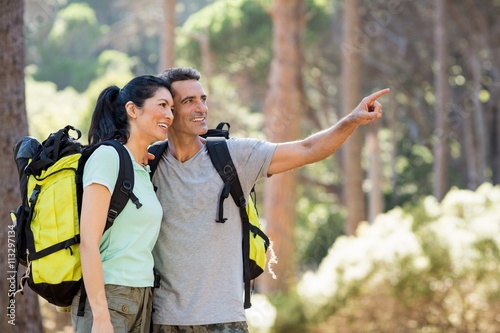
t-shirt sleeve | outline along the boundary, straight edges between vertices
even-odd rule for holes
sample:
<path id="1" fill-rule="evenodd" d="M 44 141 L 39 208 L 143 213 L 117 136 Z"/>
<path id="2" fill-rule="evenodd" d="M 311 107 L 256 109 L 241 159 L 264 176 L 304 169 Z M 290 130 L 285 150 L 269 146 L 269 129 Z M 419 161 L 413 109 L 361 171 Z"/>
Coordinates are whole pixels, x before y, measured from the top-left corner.
<path id="1" fill-rule="evenodd" d="M 248 139 L 232 138 L 228 140 L 228 146 L 244 191 L 249 191 L 254 184 L 260 179 L 268 176 L 268 170 L 274 154 L 277 144 L 255 139 Z"/>
<path id="2" fill-rule="evenodd" d="M 83 176 L 83 186 L 84 188 L 94 183 L 106 186 L 111 193 L 113 193 L 115 184 L 118 176 L 119 166 L 119 160 L 118 153 L 114 147 L 102 145 L 94 151 L 85 164 Z"/>

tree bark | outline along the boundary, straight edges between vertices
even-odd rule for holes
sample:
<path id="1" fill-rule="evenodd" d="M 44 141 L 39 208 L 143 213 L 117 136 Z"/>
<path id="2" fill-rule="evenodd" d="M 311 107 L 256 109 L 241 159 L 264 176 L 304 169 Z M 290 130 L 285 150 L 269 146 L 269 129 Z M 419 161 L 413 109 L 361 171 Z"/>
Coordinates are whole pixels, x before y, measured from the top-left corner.
<path id="1" fill-rule="evenodd" d="M 490 154 L 492 159 L 492 182 L 495 184 L 500 184 L 500 70 L 497 65 L 492 70 L 494 82 L 497 84 L 493 84 L 491 96 L 491 114 L 493 115 L 491 137 L 491 150 Z M 496 47 L 495 49 L 491 51 L 491 57 L 494 59 L 499 59 L 500 55 L 500 47 Z M 500 35 L 500 30 L 499 28 L 496 36 Z"/>
<path id="2" fill-rule="evenodd" d="M 470 189 L 474 190 L 486 180 L 485 175 L 487 168 L 489 145 L 488 139 L 489 135 L 489 129 L 486 123 L 485 116 L 485 112 L 479 97 L 480 91 L 482 87 L 482 73 L 481 60 L 476 52 L 469 52 L 469 65 L 471 68 L 473 90 L 471 96 L 474 109 L 473 115 L 474 121 L 476 138 L 477 142 L 475 153 L 476 154 L 477 168 L 478 171 L 474 186 Z"/>
<path id="3" fill-rule="evenodd" d="M 447 23 L 447 7 L 446 0 L 436 0 L 435 31 L 435 37 L 434 39 L 436 54 L 435 53 L 437 67 L 435 79 L 436 103 L 436 122 L 435 133 L 436 141 L 434 147 L 434 177 L 433 188 L 434 196 L 440 201 L 447 192 L 448 158 L 448 114 L 450 106 L 448 102 L 449 98 L 448 83 L 447 37 L 446 21 Z"/>
<path id="4" fill-rule="evenodd" d="M 492 86 L 491 99 L 491 114 L 494 116 L 491 122 L 492 128 L 490 135 L 491 135 L 491 149 L 490 153 L 492 162 L 491 161 L 492 173 L 492 180 L 493 184 L 500 184 L 500 70 L 498 66 L 492 70 L 493 74 L 494 82 L 498 82 Z M 498 47 L 493 51 L 491 52 L 492 58 L 499 59 L 500 55 L 500 47 Z"/>
<path id="5" fill-rule="evenodd" d="M 212 91 L 211 80 L 213 73 L 212 66 L 213 62 L 213 58 L 210 43 L 210 36 L 208 31 L 204 31 L 199 35 L 197 37 L 198 42 L 199 40 L 202 59 L 201 58 L 202 66 L 202 70 L 204 74 L 204 84 L 207 95 Z"/>
<path id="6" fill-rule="evenodd" d="M 344 3 L 344 10 L 342 60 L 342 78 L 343 114 L 349 114 L 356 106 L 360 102 L 361 80 L 361 54 L 362 50 L 359 39 L 360 37 L 360 19 L 358 11 L 359 4 L 359 0 L 346 0 Z M 364 196 L 362 184 L 364 178 L 361 163 L 361 154 L 363 138 L 362 131 L 356 130 L 345 143 L 343 149 L 343 183 L 344 199 L 347 210 L 346 234 L 350 235 L 354 234 L 359 223 L 366 219 Z"/>
<path id="7" fill-rule="evenodd" d="M 469 84 L 470 96 L 467 102 L 471 101 L 468 112 L 463 114 L 468 117 L 462 117 L 464 122 L 464 128 L 468 130 L 464 156 L 467 163 L 467 188 L 475 190 L 482 182 L 490 180 L 497 184 L 500 177 L 500 155 L 498 151 L 499 142 L 496 107 L 498 103 L 498 85 L 499 73 L 498 66 L 487 65 L 494 62 L 500 54 L 497 44 L 500 34 L 499 26 L 496 20 L 492 19 L 496 13 L 488 4 L 484 3 L 479 4 L 472 0 L 466 0 L 459 6 L 449 5 L 449 15 L 460 28 L 460 35 L 467 39 L 467 44 L 461 47 L 461 51 L 465 55 L 463 68 L 467 68 L 471 79 Z M 479 95 L 482 89 L 490 90 L 490 100 L 484 105 L 480 100 Z M 485 77 L 489 77 L 493 84 L 485 84 Z M 491 169 L 491 178 L 488 174 Z"/>
<path id="8" fill-rule="evenodd" d="M 397 109 L 397 102 L 394 94 L 390 94 L 390 106 L 388 114 L 388 125 L 391 134 L 390 139 L 391 148 L 390 157 L 390 181 L 392 192 L 391 202 L 391 206 L 394 205 L 396 198 L 396 189 L 398 173 L 396 169 L 398 152 L 398 139 L 397 135 L 398 123 L 399 119 Z"/>
<path id="9" fill-rule="evenodd" d="M 17 170 L 13 155 L 13 147 L 16 141 L 28 134 L 28 128 L 25 105 L 24 66 L 24 51 L 23 20 L 24 0 L 0 0 L 0 72 L 0 113 L 3 119 L 0 125 L 0 181 L 2 192 L 2 200 L 0 200 L 0 213 L 4 222 L 8 219 L 9 212 L 17 207 L 20 203 L 20 194 Z M 0 308 L 4 311 L 0 317 L 0 332 L 30 332 L 37 333 L 42 332 L 42 325 L 37 296 L 29 290 L 15 298 L 14 303 L 9 300 L 8 295 L 14 287 L 12 277 L 16 274 L 12 254 L 14 237 L 11 223 L 4 223 L 0 229 L 0 264 L 2 275 L 0 279 Z"/>
<path id="10" fill-rule="evenodd" d="M 497 103 L 492 108 L 497 112 L 494 112 L 495 117 L 494 124 L 494 131 L 495 135 L 493 141 L 492 150 L 492 154 L 493 158 L 492 165 L 493 172 L 492 173 L 492 178 L 493 184 L 500 184 L 500 98 L 497 98 Z"/>
<path id="11" fill-rule="evenodd" d="M 367 137 L 367 144 L 369 160 L 368 173 L 368 177 L 370 181 L 370 185 L 368 207 L 368 222 L 373 223 L 377 215 L 383 212 L 384 206 L 382 191 L 382 179 L 381 155 L 381 151 L 378 136 L 380 126 L 380 122 L 378 121 L 369 125 L 369 131 Z"/>
<path id="12" fill-rule="evenodd" d="M 466 170 L 467 188 L 471 190 L 475 190 L 478 186 L 479 172 L 477 158 L 478 157 L 476 148 L 477 144 L 475 141 L 474 121 L 474 117 L 470 116 L 463 120 L 463 135 L 461 136 L 463 145 L 463 150 L 465 153 L 465 162 L 467 167 Z"/>
<path id="13" fill-rule="evenodd" d="M 303 64 L 302 43 L 305 20 L 305 2 L 301 0 L 273 0 L 271 11 L 274 29 L 273 34 L 273 58 L 270 69 L 269 78 L 269 88 L 265 101 L 265 130 L 268 140 L 272 142 L 283 142 L 295 140 L 300 137 L 300 124 L 302 117 L 302 111 L 305 106 L 302 77 L 301 73 Z M 266 180 L 264 210 L 267 223 L 267 232 L 274 243 L 274 248 L 278 258 L 278 264 L 274 269 L 278 279 L 274 281 L 268 277 L 264 279 L 264 291 L 269 292 L 285 291 L 293 285 L 295 280 L 295 262 L 294 229 L 296 217 L 296 172 L 288 172 L 276 175 Z"/>
<path id="14" fill-rule="evenodd" d="M 175 39 L 176 17 L 175 12 L 176 4 L 176 0 L 163 0 L 163 6 L 164 18 L 162 31 L 161 36 L 161 43 L 160 47 L 161 51 L 159 65 L 159 73 L 169 68 L 174 66 L 175 62 Z"/>

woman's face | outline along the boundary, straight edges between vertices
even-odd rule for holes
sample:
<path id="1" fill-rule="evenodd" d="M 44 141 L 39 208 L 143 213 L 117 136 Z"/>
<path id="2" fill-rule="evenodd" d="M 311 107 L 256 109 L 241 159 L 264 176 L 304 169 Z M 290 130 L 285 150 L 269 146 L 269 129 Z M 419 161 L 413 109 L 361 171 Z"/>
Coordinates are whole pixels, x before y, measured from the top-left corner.
<path id="1" fill-rule="evenodd" d="M 142 107 L 137 109 L 135 122 L 141 135 L 147 136 L 151 140 L 150 143 L 167 139 L 168 128 L 172 123 L 174 117 L 172 113 L 173 101 L 171 93 L 165 88 L 161 86 L 151 98 L 147 99 Z"/>

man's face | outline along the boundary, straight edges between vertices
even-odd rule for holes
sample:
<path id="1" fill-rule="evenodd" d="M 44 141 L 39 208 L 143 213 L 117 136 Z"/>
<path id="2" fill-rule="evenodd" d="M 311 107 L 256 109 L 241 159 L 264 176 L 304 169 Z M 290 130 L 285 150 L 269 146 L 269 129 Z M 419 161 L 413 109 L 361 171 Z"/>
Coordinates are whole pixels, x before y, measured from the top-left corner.
<path id="1" fill-rule="evenodd" d="M 178 135 L 181 134 L 200 135 L 205 134 L 208 130 L 206 119 L 208 109 L 206 103 L 207 97 L 200 82 L 196 80 L 186 80 L 184 81 L 177 81 L 171 84 L 174 95 L 173 102 L 174 100 L 174 120 L 170 129 Z"/>

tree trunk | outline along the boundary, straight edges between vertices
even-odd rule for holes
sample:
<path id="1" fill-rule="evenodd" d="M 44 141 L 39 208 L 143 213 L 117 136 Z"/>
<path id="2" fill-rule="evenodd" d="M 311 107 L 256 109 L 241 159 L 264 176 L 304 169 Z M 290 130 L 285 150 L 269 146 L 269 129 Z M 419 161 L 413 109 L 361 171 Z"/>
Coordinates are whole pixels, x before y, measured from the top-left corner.
<path id="1" fill-rule="evenodd" d="M 475 138 L 476 138 L 474 128 L 474 118 L 471 116 L 463 119 L 463 133 L 461 137 L 463 144 L 463 150 L 465 153 L 465 161 L 467 168 L 467 173 L 466 177 L 467 181 L 467 188 L 471 190 L 475 190 L 478 186 L 479 172 L 477 158 L 477 154 Z"/>
<path id="2" fill-rule="evenodd" d="M 163 10 L 164 14 L 163 27 L 161 37 L 161 42 L 160 46 L 161 50 L 159 65 L 159 73 L 169 68 L 174 66 L 175 62 L 175 39 L 176 17 L 175 13 L 176 5 L 176 0 L 163 0 Z"/>
<path id="3" fill-rule="evenodd" d="M 494 126 L 495 132 L 494 142 L 492 151 L 493 155 L 493 159 L 492 166 L 493 172 L 492 178 L 493 184 L 500 184 L 500 98 L 498 98 L 498 101 L 495 106 L 493 106 L 494 110 L 495 118 Z"/>
<path id="4" fill-rule="evenodd" d="M 498 44 L 500 30 L 497 21 L 491 19 L 496 13 L 485 3 L 480 5 L 472 0 L 464 1 L 461 6 L 454 6 L 450 5 L 448 14 L 460 28 L 460 35 L 467 41 L 467 45 L 462 48 L 465 62 L 463 67 L 468 69 L 472 84 L 470 98 L 471 103 L 467 117 L 462 117 L 464 121 L 464 126 L 468 131 L 466 140 L 467 144 L 464 158 L 471 169 L 467 169 L 467 180 L 468 188 L 473 190 L 484 181 L 491 180 L 496 184 L 500 178 L 500 156 L 498 148 L 500 144 L 497 121 L 498 117 L 497 111 L 498 101 L 498 89 L 499 85 L 494 83 L 499 81 L 500 73 L 497 66 L 487 65 L 495 62 L 500 54 Z M 484 105 L 480 100 L 479 96 L 482 89 L 490 90 L 490 100 Z M 489 78 L 493 84 L 485 84 L 485 77 Z M 491 169 L 491 177 L 487 171 Z"/>
<path id="5" fill-rule="evenodd" d="M 384 206 L 382 191 L 382 179 L 381 155 L 381 151 L 378 136 L 380 125 L 380 121 L 376 121 L 369 125 L 369 131 L 367 137 L 367 144 L 369 160 L 368 175 L 370 182 L 368 213 L 368 222 L 373 223 L 377 215 L 383 212 Z"/>
<path id="6" fill-rule="evenodd" d="M 435 53 L 437 67 L 435 79 L 436 103 L 436 122 L 435 135 L 436 139 L 434 149 L 434 180 L 433 184 L 434 188 L 434 195 L 439 201 L 443 198 L 447 191 L 448 159 L 448 115 L 449 109 L 448 72 L 447 49 L 447 32 L 446 25 L 447 17 L 446 6 L 447 8 L 446 0 L 436 0 L 435 31 L 435 45 L 436 55 Z"/>
<path id="7" fill-rule="evenodd" d="M 305 22 L 305 2 L 301 0 L 292 1 L 286 0 L 273 0 L 271 12 L 274 30 L 273 35 L 273 58 L 270 69 L 269 78 L 269 88 L 265 101 L 265 130 L 268 140 L 272 142 L 283 142 L 295 140 L 300 137 L 300 124 L 305 103 L 301 70 L 303 62 L 302 50 L 303 46 L 302 41 Z M 285 291 L 294 284 L 295 274 L 295 262 L 294 229 L 296 217 L 296 174 L 294 171 L 276 175 L 266 180 L 264 210 L 267 223 L 267 232 L 274 243 L 274 248 L 278 257 L 278 264 L 274 269 L 278 279 L 274 281 L 268 277 L 264 279 L 264 290 L 268 292 Z"/>
<path id="8" fill-rule="evenodd" d="M 349 114 L 356 106 L 360 102 L 361 80 L 361 56 L 360 33 L 359 29 L 360 25 L 360 19 L 358 11 L 359 4 L 359 0 L 346 0 L 344 3 L 344 10 L 342 60 L 342 78 L 343 114 Z M 347 208 L 346 234 L 350 235 L 354 234 L 359 223 L 366 219 L 364 197 L 362 186 L 363 178 L 363 171 L 361 165 L 361 152 L 363 140 L 362 131 L 358 130 L 353 133 L 345 143 L 343 149 L 343 187 L 345 204 Z"/>
<path id="9" fill-rule="evenodd" d="M 492 129 L 490 134 L 491 142 L 490 150 L 492 174 L 492 180 L 493 184 L 500 184 L 500 70 L 498 66 L 492 70 L 493 74 L 494 82 L 497 82 L 497 85 L 493 85 L 493 89 L 491 95 L 491 113 L 493 118 L 491 122 L 492 126 Z M 495 51 L 492 51 L 492 58 L 499 59 L 500 55 L 500 47 L 497 47 Z"/>
<path id="10" fill-rule="evenodd" d="M 469 52 L 469 64 L 471 68 L 473 89 L 472 96 L 472 101 L 474 108 L 473 114 L 476 138 L 477 142 L 475 151 L 477 164 L 477 170 L 478 170 L 476 182 L 471 190 L 474 190 L 486 180 L 485 175 L 487 168 L 489 145 L 488 139 L 489 135 L 489 129 L 486 123 L 485 116 L 485 112 L 479 97 L 480 91 L 482 87 L 482 73 L 481 60 L 476 52 Z"/>
<path id="11" fill-rule="evenodd" d="M 8 222 L 9 211 L 15 209 L 20 202 L 20 195 L 17 171 L 13 155 L 13 147 L 16 141 L 28 134 L 28 128 L 25 105 L 23 16 L 24 0 L 0 0 L 0 83 L 0 113 L 3 119 L 0 126 L 0 181 L 2 192 L 2 200 L 0 200 L 0 212 L 3 223 Z M 42 332 L 42 325 L 37 296 L 30 289 L 16 298 L 14 302 L 10 302 L 7 296 L 13 289 L 11 276 L 15 275 L 15 267 L 12 262 L 13 256 L 12 247 L 14 236 L 9 222 L 0 228 L 0 254 L 0 264 L 2 275 L 0 279 L 0 308 L 4 311 L 0 317 L 0 332 L 28 332 L 38 333 Z"/>
<path id="12" fill-rule="evenodd" d="M 213 73 L 212 66 L 213 62 L 213 58 L 210 43 L 210 36 L 208 31 L 205 31 L 198 35 L 197 38 L 200 44 L 202 68 L 204 75 L 203 82 L 204 80 L 204 86 L 207 94 L 209 95 L 212 89 L 211 84 L 211 80 Z"/>
<path id="13" fill-rule="evenodd" d="M 397 133 L 399 117 L 398 116 L 397 101 L 393 94 L 389 94 L 390 101 L 390 105 L 389 112 L 385 113 L 389 116 L 387 116 L 391 135 L 390 140 L 391 147 L 390 160 L 390 182 L 392 191 L 391 204 L 390 206 L 392 207 L 396 201 L 397 193 L 396 189 L 398 173 L 396 169 L 398 152 L 398 138 Z"/>
<path id="14" fill-rule="evenodd" d="M 500 184 L 500 70 L 497 66 L 492 69 L 494 82 L 498 82 L 494 86 L 491 95 L 492 100 L 491 103 L 491 114 L 493 115 L 491 137 L 491 141 L 492 143 L 490 149 L 491 149 L 490 153 L 492 160 L 492 182 L 495 184 Z M 493 59 L 499 59 L 500 55 L 500 47 L 497 48 L 491 52 Z"/>

